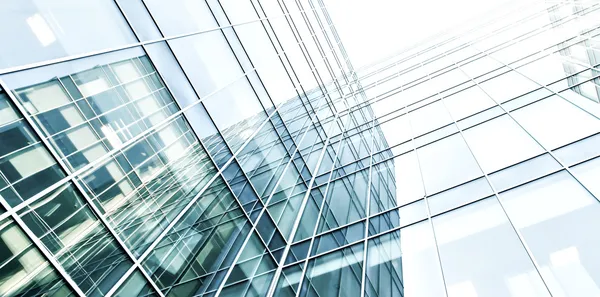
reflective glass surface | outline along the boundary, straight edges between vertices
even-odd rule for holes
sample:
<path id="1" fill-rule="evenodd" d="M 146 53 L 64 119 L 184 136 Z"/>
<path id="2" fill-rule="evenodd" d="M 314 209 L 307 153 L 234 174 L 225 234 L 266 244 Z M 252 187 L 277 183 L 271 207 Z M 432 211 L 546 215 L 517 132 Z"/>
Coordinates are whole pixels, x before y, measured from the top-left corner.
<path id="1" fill-rule="evenodd" d="M 0 92 L 0 296 L 15 296 L 322 297 L 577 297 L 600 296 L 599 243 L 596 235 L 600 198 L 600 1 L 513 1 L 457 30 L 413 45 L 394 34 L 385 37 L 406 42 L 406 50 L 366 67 L 354 68 L 353 51 L 344 44 L 327 1 L 218 0 L 9 1 L 0 5 Z"/>

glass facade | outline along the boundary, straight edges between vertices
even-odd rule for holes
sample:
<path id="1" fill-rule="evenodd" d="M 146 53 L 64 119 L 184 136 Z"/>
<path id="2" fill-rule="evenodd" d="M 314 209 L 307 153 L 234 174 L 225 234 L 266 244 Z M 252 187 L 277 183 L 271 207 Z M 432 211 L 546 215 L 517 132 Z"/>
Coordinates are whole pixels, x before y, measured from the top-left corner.
<path id="1" fill-rule="evenodd" d="M 522 1 L 509 13 L 489 17 L 480 25 L 433 38 L 374 65 L 354 70 L 323 0 L 159 0 L 7 1 L 0 10 L 0 162 L 0 296 L 94 296 L 411 297 L 600 296 L 600 239 L 592 232 L 600 224 L 600 1 Z"/>

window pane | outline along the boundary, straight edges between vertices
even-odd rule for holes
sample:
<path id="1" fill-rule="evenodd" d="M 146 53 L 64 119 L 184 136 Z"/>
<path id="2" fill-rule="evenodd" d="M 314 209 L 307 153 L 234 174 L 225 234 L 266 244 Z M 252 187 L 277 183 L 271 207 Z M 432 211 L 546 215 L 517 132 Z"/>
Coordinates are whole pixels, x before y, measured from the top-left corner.
<path id="1" fill-rule="evenodd" d="M 3 45 L 0 49 L 0 68 L 16 66 L 99 50 L 121 46 L 138 41 L 114 2 L 99 0 L 82 1 L 74 0 L 67 0 L 43 2 L 31 0 L 10 0 L 3 2 L 3 6 L 0 12 L 0 34 L 4 38 Z"/>
<path id="2" fill-rule="evenodd" d="M 432 194 L 475 178 L 482 174 L 467 146 L 459 134 L 454 135 L 428 145 L 417 150 L 427 194 Z"/>
<path id="3" fill-rule="evenodd" d="M 92 210 L 83 200 L 71 184 L 65 184 L 57 190 L 38 200 L 19 212 L 20 215 L 25 223 L 57 259 L 71 277 L 88 296 L 95 296 L 106 293 L 132 265 L 129 258 Z"/>
<path id="4" fill-rule="evenodd" d="M 351 247 L 332 253 L 322 256 L 310 261 L 303 286 L 307 288 L 301 291 L 300 296 L 304 297 L 309 296 L 332 297 L 351 297 L 355 296 L 360 292 L 361 288 L 362 262 L 363 248 L 363 244 L 358 244 Z"/>
<path id="5" fill-rule="evenodd" d="M 600 247 L 600 239 L 589 234 L 600 227 L 600 204 L 576 180 L 564 171 L 533 182 L 504 193 L 500 195 L 501 200 L 508 215 L 514 225 L 522 234 L 533 255 L 541 267 L 541 273 L 548 285 L 553 295 L 576 296 L 592 296 L 600 294 L 600 272 L 597 268 L 600 264 L 600 258 L 597 252 Z"/>
<path id="6" fill-rule="evenodd" d="M 171 40 L 169 42 L 176 56 L 181 62 L 184 70 L 199 93 L 201 98 L 223 87 L 241 77 L 243 73 L 237 60 L 221 31 L 212 31 L 204 33 Z"/>
<path id="7" fill-rule="evenodd" d="M 144 2 L 148 8 L 159 27 L 165 36 L 169 36 L 202 31 L 218 27 L 218 25 L 205 1 L 175 0 L 171 0 L 167 2 L 160 0 L 145 0 Z"/>
<path id="8" fill-rule="evenodd" d="M 553 96 L 520 109 L 513 112 L 515 119 L 539 141 L 543 145 L 549 150 L 580 139 L 600 131 L 600 121 L 592 116 L 557 96 Z"/>
<path id="9" fill-rule="evenodd" d="M 492 172 L 516 163 L 539 154 L 543 153 L 543 149 L 520 127 L 508 116 L 505 115 L 471 128 L 464 131 L 464 136 L 468 144 L 479 163 L 485 172 Z"/>
<path id="10" fill-rule="evenodd" d="M 444 99 L 445 104 L 455 120 L 459 120 L 495 105 L 495 103 L 479 88 L 476 86 L 461 91 Z"/>
<path id="11" fill-rule="evenodd" d="M 10 74 L 5 77 L 7 84 L 12 88 L 15 95 L 60 155 L 74 171 L 100 158 L 113 149 L 121 148 L 124 143 L 165 120 L 178 109 L 173 99 L 150 61 L 141 48 L 129 49 Z"/>
<path id="12" fill-rule="evenodd" d="M 586 187 L 589 190 L 598 198 L 600 199 L 600 183 L 598 182 L 598 178 L 600 175 L 600 158 L 596 158 L 594 159 L 579 165 L 572 168 L 571 169 L 576 178 L 578 178 Z"/>
<path id="13" fill-rule="evenodd" d="M 143 0 L 117 0 L 118 3 L 123 11 L 138 37 L 142 41 L 157 39 L 161 38 L 162 36 L 159 31 L 147 10 L 144 4 Z"/>
<path id="14" fill-rule="evenodd" d="M 498 103 L 502 103 L 509 100 L 517 97 L 535 89 L 538 88 L 538 85 L 514 71 L 511 71 L 493 78 L 480 84 L 480 87 L 491 97 Z"/>
<path id="15" fill-rule="evenodd" d="M 364 170 L 354 174 L 335 181 L 330 184 L 325 203 L 323 208 L 319 225 L 319 233 L 356 221 L 366 216 L 366 209 L 368 186 L 368 170 Z"/>
<path id="16" fill-rule="evenodd" d="M 365 289 L 366 296 L 374 297 L 379 296 L 431 297 L 445 296 L 444 286 L 431 226 L 429 222 L 422 222 L 376 238 L 369 241 L 367 260 L 367 270 Z"/>
<path id="17" fill-rule="evenodd" d="M 11 206 L 15 206 L 28 199 L 63 178 L 64 174 L 53 158 L 12 104 L 6 93 L 0 90 L 0 127 L 0 194 Z"/>
<path id="18" fill-rule="evenodd" d="M 428 132 L 446 125 L 452 122 L 452 120 L 441 100 L 431 104 L 423 107 L 414 111 L 409 114 L 411 121 L 411 125 L 413 133 L 415 137 L 419 136 Z"/>
<path id="19" fill-rule="evenodd" d="M 494 197 L 450 212 L 434 218 L 433 222 L 449 297 L 480 296 L 492 297 L 519 296 L 550 296 L 522 245 L 500 206 Z"/>
<path id="20" fill-rule="evenodd" d="M 120 287 L 114 296 L 119 297 L 135 297 L 156 296 L 154 291 L 140 272 L 136 269 Z"/>
<path id="21" fill-rule="evenodd" d="M 424 190 L 423 182 L 421 177 L 421 173 L 417 156 L 415 152 L 411 152 L 397 157 L 390 161 L 393 165 L 395 172 L 394 178 L 395 182 L 396 198 L 398 200 L 399 206 L 415 200 L 421 198 L 425 195 Z"/>

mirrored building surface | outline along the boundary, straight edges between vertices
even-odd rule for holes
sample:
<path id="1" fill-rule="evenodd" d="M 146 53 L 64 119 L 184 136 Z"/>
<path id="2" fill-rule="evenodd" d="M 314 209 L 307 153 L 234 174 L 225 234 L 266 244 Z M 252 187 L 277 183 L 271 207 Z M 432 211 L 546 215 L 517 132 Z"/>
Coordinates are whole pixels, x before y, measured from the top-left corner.
<path id="1" fill-rule="evenodd" d="M 54 1 L 8 0 L 0 10 L 0 196 L 0 296 L 82 296 L 425 297 L 600 297 L 600 237 L 595 234 L 600 224 L 600 1 L 521 1 L 470 26 L 411 47 L 370 67 L 354 69 L 327 11 L 326 0 L 124 0 Z"/>

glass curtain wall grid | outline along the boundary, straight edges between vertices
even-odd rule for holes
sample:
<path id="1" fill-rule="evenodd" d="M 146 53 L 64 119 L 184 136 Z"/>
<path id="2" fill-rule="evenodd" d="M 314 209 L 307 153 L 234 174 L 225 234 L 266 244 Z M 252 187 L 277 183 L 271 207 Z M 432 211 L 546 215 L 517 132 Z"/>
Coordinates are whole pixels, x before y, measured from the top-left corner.
<path id="1" fill-rule="evenodd" d="M 129 296 L 440 297 L 600 296 L 600 241 L 593 233 L 600 221 L 600 1 L 524 1 L 468 30 L 434 39 L 364 69 L 354 69 L 322 0 L 127 0 L 53 1 L 9 0 L 0 11 L 0 121 L 0 296 Z"/>

